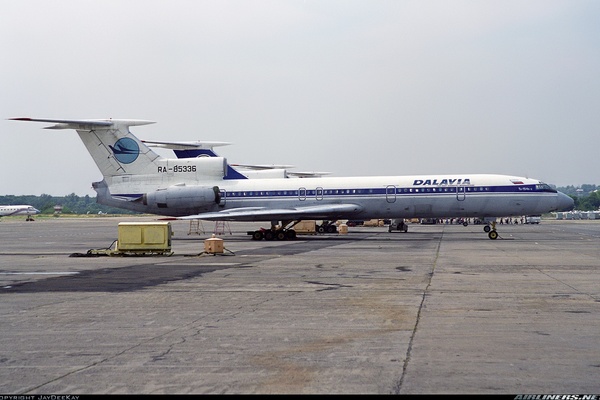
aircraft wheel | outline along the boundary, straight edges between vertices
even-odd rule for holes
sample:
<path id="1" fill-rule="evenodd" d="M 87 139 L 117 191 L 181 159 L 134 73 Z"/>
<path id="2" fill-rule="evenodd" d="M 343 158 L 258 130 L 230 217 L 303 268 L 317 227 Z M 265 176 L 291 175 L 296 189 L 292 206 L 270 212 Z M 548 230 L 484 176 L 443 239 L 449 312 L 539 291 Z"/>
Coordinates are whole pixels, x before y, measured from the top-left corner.
<path id="1" fill-rule="evenodd" d="M 488 233 L 488 237 L 493 240 L 497 239 L 498 235 L 497 231 L 493 230 L 492 230 Z"/>
<path id="2" fill-rule="evenodd" d="M 258 230 L 253 233 L 252 238 L 254 240 L 262 240 L 264 236 L 262 232 Z"/>
<path id="3" fill-rule="evenodd" d="M 489 225 L 485 225 L 483 229 L 485 233 L 486 231 L 486 233 L 489 232 L 490 232 L 491 228 Z"/>
<path id="4" fill-rule="evenodd" d="M 282 230 L 276 232 L 276 239 L 279 240 L 285 240 L 286 238 L 286 233 Z"/>
<path id="5" fill-rule="evenodd" d="M 266 231 L 264 235 L 264 239 L 269 241 L 274 239 L 275 238 L 275 234 L 271 231 Z"/>
<path id="6" fill-rule="evenodd" d="M 287 231 L 286 232 L 286 237 L 291 240 L 296 238 L 296 234 L 295 230 L 291 229 Z"/>

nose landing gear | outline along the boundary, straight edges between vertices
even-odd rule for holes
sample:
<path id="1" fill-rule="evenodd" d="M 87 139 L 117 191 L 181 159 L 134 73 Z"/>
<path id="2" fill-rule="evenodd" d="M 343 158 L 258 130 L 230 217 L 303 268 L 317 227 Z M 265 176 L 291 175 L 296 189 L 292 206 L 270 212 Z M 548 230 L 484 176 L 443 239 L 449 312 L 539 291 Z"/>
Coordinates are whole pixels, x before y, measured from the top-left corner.
<path id="1" fill-rule="evenodd" d="M 484 231 L 488 233 L 488 237 L 493 240 L 497 239 L 499 235 L 498 234 L 496 230 L 496 223 L 497 222 L 493 221 L 489 223 L 490 224 L 484 226 Z"/>

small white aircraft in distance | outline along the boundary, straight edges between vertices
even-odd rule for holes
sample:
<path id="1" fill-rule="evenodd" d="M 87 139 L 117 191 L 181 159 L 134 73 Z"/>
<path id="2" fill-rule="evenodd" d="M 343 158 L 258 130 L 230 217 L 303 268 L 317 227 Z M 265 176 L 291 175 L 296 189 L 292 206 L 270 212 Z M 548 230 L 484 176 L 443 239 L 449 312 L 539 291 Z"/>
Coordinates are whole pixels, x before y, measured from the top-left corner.
<path id="1" fill-rule="evenodd" d="M 228 170 L 224 179 L 231 179 L 282 178 L 297 177 L 301 178 L 322 176 L 331 174 L 328 172 L 315 172 L 317 171 L 303 172 L 289 171 L 290 168 L 294 168 L 294 165 L 262 164 L 228 164 Z M 152 147 L 166 148 L 172 150 L 178 158 L 213 157 L 219 157 L 212 147 L 229 145 L 232 143 L 215 141 L 156 141 L 142 140 L 142 142 Z"/>
<path id="2" fill-rule="evenodd" d="M 293 226 L 301 220 L 365 220 L 374 219 L 475 217 L 486 220 L 502 216 L 535 215 L 572 209 L 574 204 L 573 199 L 539 180 L 516 176 L 492 174 L 455 174 L 400 176 L 328 177 L 294 179 L 280 178 L 258 179 L 226 179 L 228 171 L 226 159 L 222 157 L 162 158 L 129 131 L 129 127 L 150 124 L 154 121 L 109 119 L 80 120 L 14 118 L 10 120 L 54 123 L 48 129 L 75 129 L 103 175 L 103 180 L 92 184 L 97 194 L 97 203 L 119 208 L 183 219 L 195 219 L 217 221 L 271 221 L 271 230 L 255 230 L 252 239 L 292 239 L 296 237 Z M 498 238 L 495 222 L 490 226 L 486 225 L 489 239 Z"/>
<path id="3" fill-rule="evenodd" d="M 25 215 L 27 216 L 26 221 L 33 221 L 32 216 L 40 213 L 40 210 L 37 209 L 30 205 L 0 205 L 0 217 L 6 216 Z"/>

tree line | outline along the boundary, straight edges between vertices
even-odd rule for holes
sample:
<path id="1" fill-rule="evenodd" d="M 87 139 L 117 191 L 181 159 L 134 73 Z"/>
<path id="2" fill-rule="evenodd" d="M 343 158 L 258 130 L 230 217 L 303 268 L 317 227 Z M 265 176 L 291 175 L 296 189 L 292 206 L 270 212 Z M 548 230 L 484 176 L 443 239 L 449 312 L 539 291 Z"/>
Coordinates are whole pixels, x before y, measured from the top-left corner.
<path id="1" fill-rule="evenodd" d="M 593 184 L 584 184 L 578 187 L 572 185 L 557 188 L 557 190 L 566 194 L 573 198 L 575 202 L 575 209 L 583 211 L 594 211 L 600 209 L 600 187 Z"/>
<path id="2" fill-rule="evenodd" d="M 12 195 L 0 196 L 0 205 L 12 205 L 23 204 L 30 205 L 40 210 L 44 214 L 55 214 L 55 206 L 62 206 L 61 214 L 139 214 L 137 212 L 101 205 L 96 202 L 96 197 L 84 196 L 79 196 L 74 193 L 65 196 L 52 196 L 47 194 L 43 194 L 39 196 L 31 195 L 22 195 L 18 196 Z"/>
<path id="3" fill-rule="evenodd" d="M 96 197 L 90 197 L 89 195 L 81 196 L 72 193 L 66 196 L 52 196 L 47 194 L 43 194 L 39 196 L 31 195 L 24 195 L 18 196 L 12 195 L 0 196 L 0 205 L 7 205 L 26 204 L 31 205 L 38 209 L 44 214 L 55 214 L 55 206 L 62 206 L 61 213 L 66 214 L 140 214 L 137 212 L 101 205 L 96 202 Z M 574 198 L 575 204 L 575 209 L 583 211 L 592 211 L 600 209 L 600 188 L 595 185 L 589 184 L 585 184 L 580 187 L 571 186 L 561 187 L 556 189 Z"/>

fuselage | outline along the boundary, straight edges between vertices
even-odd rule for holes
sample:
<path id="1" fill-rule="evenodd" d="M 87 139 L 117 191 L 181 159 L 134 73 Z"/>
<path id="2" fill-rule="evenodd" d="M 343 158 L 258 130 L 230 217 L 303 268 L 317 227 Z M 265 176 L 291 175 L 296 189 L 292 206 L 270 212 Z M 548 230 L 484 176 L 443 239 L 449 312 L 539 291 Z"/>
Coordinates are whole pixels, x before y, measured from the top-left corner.
<path id="1" fill-rule="evenodd" d="M 289 179 L 214 180 L 200 184 L 198 188 L 218 187 L 219 195 L 218 202 L 208 201 L 199 206 L 191 207 L 171 207 L 167 206 L 155 207 L 134 202 L 128 202 L 139 211 L 172 216 L 180 216 L 242 208 L 256 208 L 285 209 L 327 205 L 352 204 L 358 206 L 350 212 L 345 211 L 338 214 L 329 212 L 320 214 L 317 210 L 312 218 L 364 219 L 379 218 L 405 218 L 418 217 L 422 218 L 455 217 L 490 217 L 539 214 L 571 208 L 573 204 L 572 199 L 538 180 L 504 175 L 471 174 L 467 175 L 378 176 L 368 177 L 332 177 Z M 235 217 L 235 220 L 258 221 L 271 219 L 261 216 L 247 215 Z"/>
<path id="2" fill-rule="evenodd" d="M 32 206 L 28 205 L 8 205 L 4 206 L 0 206 L 0 216 L 26 215 L 28 216 L 35 215 L 40 213 L 40 211 Z"/>

